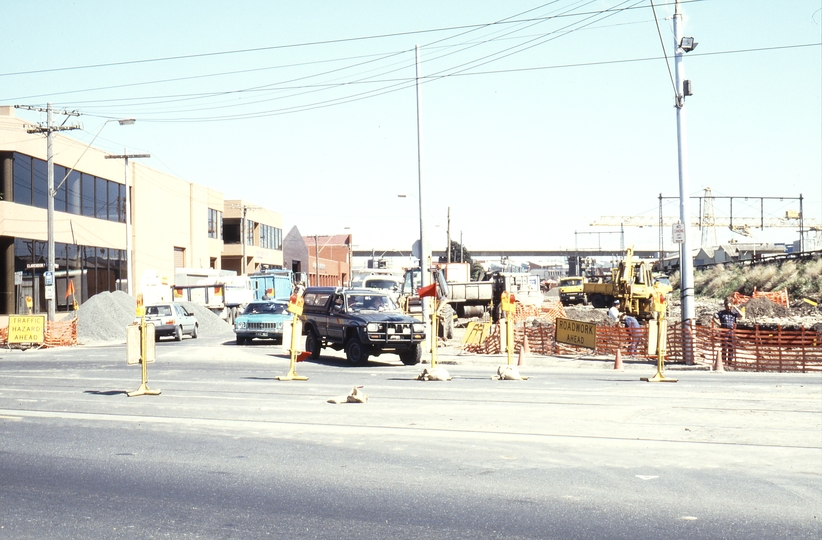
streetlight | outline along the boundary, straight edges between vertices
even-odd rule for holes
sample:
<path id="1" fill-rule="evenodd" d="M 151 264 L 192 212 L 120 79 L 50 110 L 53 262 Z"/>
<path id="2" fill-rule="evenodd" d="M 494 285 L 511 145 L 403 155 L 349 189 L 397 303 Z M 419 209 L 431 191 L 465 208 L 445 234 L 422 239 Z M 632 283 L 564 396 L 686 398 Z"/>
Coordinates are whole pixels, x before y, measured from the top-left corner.
<path id="1" fill-rule="evenodd" d="M 133 268 L 132 251 L 133 253 L 132 241 L 131 218 L 131 207 L 129 177 L 129 158 L 151 158 L 150 154 L 146 153 L 140 154 L 128 154 L 124 148 L 124 153 L 119 155 L 106 155 L 105 159 L 123 159 L 125 171 L 124 176 L 125 187 L 126 227 L 126 262 L 127 266 L 126 270 L 127 288 L 127 292 L 129 296 L 133 296 Z M 122 125 L 132 125 L 136 121 L 133 119 L 124 119 L 117 121 Z"/>
<path id="2" fill-rule="evenodd" d="M 49 275 L 53 276 L 55 268 L 54 215 L 54 201 L 57 191 L 75 169 L 80 161 L 99 135 L 104 127 L 110 122 L 117 121 L 122 125 L 129 125 L 134 123 L 135 119 L 123 119 L 119 120 L 111 119 L 104 122 L 94 137 L 85 148 L 80 156 L 55 189 L 54 184 L 54 169 L 51 136 L 52 131 L 51 126 L 51 104 L 49 104 L 48 111 L 48 189 L 47 224 L 48 267 Z M 55 300 L 52 291 L 52 296 L 47 299 L 48 320 L 52 322 L 55 318 Z"/>

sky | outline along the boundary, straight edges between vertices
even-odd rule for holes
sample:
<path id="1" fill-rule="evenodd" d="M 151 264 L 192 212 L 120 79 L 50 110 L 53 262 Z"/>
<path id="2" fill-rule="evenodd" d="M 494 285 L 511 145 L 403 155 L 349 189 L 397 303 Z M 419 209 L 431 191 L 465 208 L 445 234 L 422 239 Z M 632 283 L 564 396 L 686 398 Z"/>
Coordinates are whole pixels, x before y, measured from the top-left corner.
<path id="1" fill-rule="evenodd" d="M 368 0 L 239 0 L 234 2 L 78 0 L 71 2 L 42 0 L 4 5 L 3 60 L 0 64 L 0 105 L 54 106 L 79 111 L 83 130 L 69 136 L 111 152 L 150 152 L 140 163 L 282 213 L 286 232 L 296 225 L 304 235 L 353 234 L 355 249 L 409 250 L 420 232 L 420 184 L 426 238 L 433 249 L 445 248 L 450 215 L 451 237 L 470 250 L 612 247 L 622 241 L 642 249 L 655 249 L 660 241 L 657 228 L 620 227 L 590 225 L 606 215 L 657 222 L 661 195 L 664 216 L 679 216 L 677 128 L 673 81 L 673 0 L 626 0 L 386 1 Z M 694 86 L 683 110 L 690 196 L 700 196 L 708 186 L 716 197 L 734 197 L 733 216 L 759 218 L 761 197 L 768 197 L 764 218 L 778 218 L 798 208 L 801 193 L 805 219 L 822 222 L 822 0 L 682 0 L 684 36 L 693 36 L 699 47 L 684 56 L 685 76 Z M 791 242 L 799 238 L 795 228 L 753 230 L 755 240 Z M 749 240 L 724 228 L 716 230 L 718 242 Z M 714 199 L 717 218 L 729 216 L 728 199 Z M 44 115 L 18 109 L 18 117 L 44 122 Z M 133 127 L 103 122 L 119 118 L 136 118 Z M 415 47 L 419 52 L 419 100 L 416 88 Z M 670 230 L 663 231 L 670 250 Z"/>

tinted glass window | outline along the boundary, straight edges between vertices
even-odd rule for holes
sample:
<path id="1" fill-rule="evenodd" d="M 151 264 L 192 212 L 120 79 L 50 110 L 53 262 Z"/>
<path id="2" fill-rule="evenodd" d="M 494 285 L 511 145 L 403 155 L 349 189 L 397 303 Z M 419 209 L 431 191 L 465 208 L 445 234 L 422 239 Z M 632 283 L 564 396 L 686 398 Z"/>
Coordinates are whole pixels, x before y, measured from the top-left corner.
<path id="1" fill-rule="evenodd" d="M 54 167 L 54 187 L 56 191 L 54 203 L 54 207 L 55 211 L 66 212 L 66 183 L 62 182 L 66 174 L 66 168 L 62 166 L 56 165 Z"/>
<path id="2" fill-rule="evenodd" d="M 100 178 L 96 178 L 95 191 L 95 211 L 94 216 L 101 219 L 108 219 L 108 205 L 107 201 L 108 197 L 108 193 L 107 186 L 108 182 L 104 179 Z"/>
<path id="3" fill-rule="evenodd" d="M 94 217 L 95 185 L 95 179 L 93 175 L 82 173 L 82 215 L 87 216 Z"/>
<path id="4" fill-rule="evenodd" d="M 16 153 L 15 152 L 13 161 L 14 173 L 13 201 L 19 204 L 32 205 L 32 159 L 28 156 Z"/>
<path id="5" fill-rule="evenodd" d="M 42 208 L 47 208 L 48 203 L 47 194 L 47 171 L 48 167 L 46 162 L 35 158 L 33 161 L 34 172 L 33 183 L 33 205 Z"/>
<path id="6" fill-rule="evenodd" d="M 108 219 L 111 221 L 115 221 L 122 222 L 121 216 L 122 214 L 123 202 L 120 197 L 120 184 L 109 181 L 107 182 L 108 188 Z"/>
<path id="7" fill-rule="evenodd" d="M 72 171 L 65 183 L 66 188 L 67 206 L 67 212 L 79 215 L 82 215 L 81 192 L 81 174 L 77 171 Z"/>

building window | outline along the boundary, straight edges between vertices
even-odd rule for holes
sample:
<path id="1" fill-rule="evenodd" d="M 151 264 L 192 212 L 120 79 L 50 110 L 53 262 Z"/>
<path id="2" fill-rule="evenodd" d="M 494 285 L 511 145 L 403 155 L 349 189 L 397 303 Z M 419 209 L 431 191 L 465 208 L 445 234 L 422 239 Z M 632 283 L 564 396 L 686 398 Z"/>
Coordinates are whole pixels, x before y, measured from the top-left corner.
<path id="1" fill-rule="evenodd" d="M 241 227 L 239 218 L 227 218 L 223 220 L 223 240 L 225 244 L 241 244 Z"/>
<path id="2" fill-rule="evenodd" d="M 282 250 L 282 230 L 278 228 L 263 224 L 260 224 L 260 247 L 273 250 Z"/>
<path id="3" fill-rule="evenodd" d="M 208 211 L 208 237 L 211 238 L 218 239 L 222 238 L 222 212 L 209 208 Z"/>
<path id="4" fill-rule="evenodd" d="M 63 166 L 54 164 L 54 211 L 64 212 L 118 222 L 125 223 L 125 187 L 121 184 L 76 171 L 71 171 L 66 177 L 67 169 Z M 13 202 L 46 209 L 48 205 L 48 165 L 46 161 L 18 153 L 13 153 Z"/>
<path id="5" fill-rule="evenodd" d="M 41 208 L 47 208 L 48 204 L 48 199 L 47 195 L 48 191 L 48 182 L 47 178 L 48 168 L 46 162 L 38 159 L 33 159 L 33 206 Z"/>
<path id="6" fill-rule="evenodd" d="M 254 242 L 254 236 L 255 222 L 250 220 L 246 220 L 246 245 L 251 245 L 251 246 L 255 245 Z"/>
<path id="7" fill-rule="evenodd" d="M 28 205 L 32 205 L 32 158 L 15 152 L 13 160 L 13 176 L 14 180 L 13 193 L 13 202 L 20 204 Z"/>

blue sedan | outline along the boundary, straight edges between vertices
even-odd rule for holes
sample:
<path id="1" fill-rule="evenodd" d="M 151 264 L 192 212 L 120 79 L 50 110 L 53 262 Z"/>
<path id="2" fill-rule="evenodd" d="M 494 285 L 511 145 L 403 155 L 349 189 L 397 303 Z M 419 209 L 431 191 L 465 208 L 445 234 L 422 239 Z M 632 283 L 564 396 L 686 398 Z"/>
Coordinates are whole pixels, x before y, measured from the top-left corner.
<path id="1" fill-rule="evenodd" d="M 236 335 L 236 344 L 241 345 L 256 338 L 282 340 L 283 334 L 283 323 L 293 318 L 287 310 L 287 300 L 275 300 L 273 301 L 257 301 L 249 303 L 243 313 L 234 320 L 234 331 Z"/>

